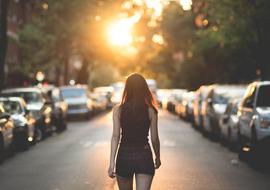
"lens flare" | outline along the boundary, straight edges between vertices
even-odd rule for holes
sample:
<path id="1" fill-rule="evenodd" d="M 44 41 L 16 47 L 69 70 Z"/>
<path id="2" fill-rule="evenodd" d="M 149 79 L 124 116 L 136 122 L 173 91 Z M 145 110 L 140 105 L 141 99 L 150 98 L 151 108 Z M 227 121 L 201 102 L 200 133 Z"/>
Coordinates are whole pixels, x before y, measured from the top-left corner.
<path id="1" fill-rule="evenodd" d="M 183 10 L 187 11 L 190 10 L 191 10 L 192 6 L 192 0 L 180 0 L 180 5 L 182 6 Z"/>
<path id="2" fill-rule="evenodd" d="M 142 13 L 140 12 L 136 12 L 132 17 L 124 18 L 121 19 L 113 22 L 113 23 L 109 25 L 108 30 L 108 38 L 110 42 L 114 45 L 119 46 L 127 46 L 131 44 L 133 42 L 132 29 L 135 23 L 137 23 L 140 19 L 142 15 Z"/>
<path id="3" fill-rule="evenodd" d="M 131 44 L 132 40 L 132 36 L 131 32 L 132 26 L 127 20 L 121 20 L 113 23 L 109 26 L 108 32 L 108 36 L 110 41 L 113 45 L 124 46 Z"/>

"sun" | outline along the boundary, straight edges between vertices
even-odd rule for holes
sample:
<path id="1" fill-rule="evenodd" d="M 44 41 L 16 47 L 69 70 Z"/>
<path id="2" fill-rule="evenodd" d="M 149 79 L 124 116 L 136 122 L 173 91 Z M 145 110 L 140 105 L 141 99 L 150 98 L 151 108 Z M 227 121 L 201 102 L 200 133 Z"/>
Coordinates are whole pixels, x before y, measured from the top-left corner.
<path id="1" fill-rule="evenodd" d="M 180 0 L 180 5 L 182 6 L 183 10 L 187 11 L 190 10 L 191 10 L 192 6 L 192 0 Z"/>
<path id="2" fill-rule="evenodd" d="M 127 19 L 124 19 L 116 21 L 109 25 L 108 30 L 108 39 L 112 45 L 119 46 L 126 46 L 131 44 L 133 39 L 132 34 L 132 29 L 133 23 L 131 22 Z"/>

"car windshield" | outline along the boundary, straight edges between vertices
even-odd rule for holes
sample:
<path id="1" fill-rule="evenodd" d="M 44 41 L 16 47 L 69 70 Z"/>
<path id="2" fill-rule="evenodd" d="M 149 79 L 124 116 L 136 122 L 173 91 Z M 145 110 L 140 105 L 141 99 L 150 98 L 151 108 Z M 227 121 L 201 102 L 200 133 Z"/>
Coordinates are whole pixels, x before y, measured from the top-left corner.
<path id="1" fill-rule="evenodd" d="M 242 87 L 223 87 L 225 88 L 220 88 L 215 90 L 214 98 L 214 102 L 217 103 L 223 104 L 227 104 L 230 99 L 237 99 L 243 97 L 246 89 Z"/>
<path id="2" fill-rule="evenodd" d="M 75 88 L 77 89 L 73 88 L 75 89 L 62 89 L 62 94 L 64 98 L 75 98 L 82 97 L 86 97 L 87 93 L 86 95 L 86 90 L 82 88 Z"/>
<path id="3" fill-rule="evenodd" d="M 40 93 L 33 91 L 34 92 L 30 91 L 32 92 L 16 92 L 8 93 L 5 95 L 11 96 L 20 97 L 24 99 L 27 104 L 35 103 L 39 103 L 43 102 L 43 99 L 41 93 Z"/>
<path id="4" fill-rule="evenodd" d="M 270 107 L 270 85 L 264 85 L 260 87 L 258 92 L 257 103 L 257 107 Z"/>
<path id="5" fill-rule="evenodd" d="M 5 110 L 6 110 L 6 112 L 13 115 L 14 114 L 21 114 L 23 111 L 21 106 L 19 102 L 15 101 L 0 101 L 3 105 Z"/>

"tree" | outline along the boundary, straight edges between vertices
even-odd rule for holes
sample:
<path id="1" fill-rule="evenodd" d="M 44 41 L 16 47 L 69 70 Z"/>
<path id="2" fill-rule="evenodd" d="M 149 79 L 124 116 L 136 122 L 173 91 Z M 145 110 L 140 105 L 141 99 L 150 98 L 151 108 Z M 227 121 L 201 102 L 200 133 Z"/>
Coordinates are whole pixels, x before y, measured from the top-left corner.
<path id="1" fill-rule="evenodd" d="M 0 3 L 0 89 L 2 89 L 4 88 L 5 80 L 5 60 L 7 48 L 7 14 L 8 4 L 8 0 L 1 0 Z"/>

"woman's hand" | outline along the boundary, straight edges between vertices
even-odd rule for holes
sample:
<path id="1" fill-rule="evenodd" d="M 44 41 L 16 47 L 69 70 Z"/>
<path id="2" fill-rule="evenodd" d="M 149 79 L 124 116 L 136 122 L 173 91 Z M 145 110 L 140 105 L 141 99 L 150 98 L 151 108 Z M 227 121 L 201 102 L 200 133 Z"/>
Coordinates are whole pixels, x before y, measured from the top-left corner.
<path id="1" fill-rule="evenodd" d="M 108 171 L 108 175 L 110 178 L 114 178 L 115 176 L 115 170 L 114 170 L 115 168 L 115 164 L 111 164 L 109 167 Z"/>
<path id="2" fill-rule="evenodd" d="M 156 158 L 155 161 L 155 169 L 157 169 L 161 166 L 161 162 L 160 158 Z"/>

